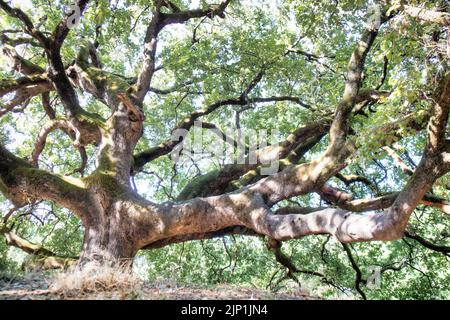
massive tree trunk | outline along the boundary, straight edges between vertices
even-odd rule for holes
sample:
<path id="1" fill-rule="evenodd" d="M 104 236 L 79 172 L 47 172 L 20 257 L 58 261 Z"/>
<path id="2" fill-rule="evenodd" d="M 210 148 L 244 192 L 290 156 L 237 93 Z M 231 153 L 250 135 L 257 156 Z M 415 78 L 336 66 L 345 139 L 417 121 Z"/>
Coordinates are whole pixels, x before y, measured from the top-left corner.
<path id="1" fill-rule="evenodd" d="M 138 248 L 138 241 L 132 231 L 129 224 L 127 224 L 114 218 L 122 213 L 119 211 L 111 210 L 107 216 L 91 225 L 89 224 L 85 225 L 84 238 L 82 249 L 79 262 L 80 264 L 84 264 L 90 261 L 97 261 L 102 262 L 107 261 L 111 261 L 127 263 L 132 259 L 137 252 Z"/>
<path id="2" fill-rule="evenodd" d="M 145 39 L 144 63 L 135 83 L 100 69 L 97 58 L 90 45 L 82 48 L 75 63 L 64 70 L 59 50 L 68 32 L 65 20 L 59 24 L 52 40 L 37 31 L 29 21 L 2 0 L 1 7 L 7 12 L 25 22 L 30 33 L 44 47 L 50 66 L 49 77 L 36 75 L 1 86 L 0 94 L 4 94 L 32 83 L 39 83 L 41 90 L 56 90 L 64 106 L 66 119 L 56 120 L 42 129 L 30 162 L 18 158 L 0 145 L 0 189 L 15 204 L 22 205 L 36 198 L 53 201 L 70 210 L 81 219 L 85 231 L 80 263 L 85 264 L 91 261 L 130 261 L 139 250 L 194 239 L 202 239 L 225 234 L 239 233 L 265 236 L 282 241 L 314 234 L 331 234 L 342 242 L 394 240 L 402 237 L 411 214 L 437 179 L 450 170 L 449 150 L 445 135 L 450 103 L 450 75 L 445 73 L 435 94 L 435 101 L 428 126 L 428 139 L 421 162 L 402 191 L 394 196 L 354 203 L 348 199 L 336 201 L 336 207 L 298 212 L 287 210 L 275 212 L 272 208 L 283 200 L 313 192 L 329 192 L 326 182 L 342 170 L 356 150 L 354 143 L 348 136 L 349 120 L 356 103 L 379 98 L 387 93 L 370 94 L 360 89 L 365 59 L 377 36 L 380 25 L 390 19 L 383 8 L 379 8 L 380 21 L 369 22 L 349 60 L 345 89 L 332 121 L 326 120 L 300 127 L 282 142 L 276 151 L 271 149 L 273 160 L 281 157 L 279 172 L 265 178 L 259 174 L 260 163 L 229 166 L 188 186 L 176 202 L 152 203 L 141 196 L 130 186 L 130 176 L 142 168 L 144 164 L 170 152 L 180 141 L 168 140 L 153 148 L 134 155 L 136 145 L 141 137 L 144 125 L 143 102 L 155 70 L 155 54 L 158 33 L 168 24 L 181 23 L 193 18 L 221 16 L 229 1 L 205 10 L 160 13 L 162 2 L 156 1 L 157 5 Z M 82 178 L 70 178 L 38 169 L 39 157 L 48 133 L 57 128 L 62 129 L 70 135 L 77 147 L 82 148 L 91 143 L 99 146 L 96 168 L 89 176 Z M 260 71 L 237 98 L 221 100 L 191 114 L 178 125 L 177 129 L 190 129 L 196 119 L 211 112 L 224 105 L 245 105 L 249 102 L 248 95 L 264 75 Z M 74 86 L 88 92 L 109 107 L 111 115 L 107 121 L 85 111 L 80 107 Z M 329 131 L 329 144 L 324 153 L 309 162 L 299 163 L 300 158 L 317 143 Z M 289 97 L 253 98 L 262 101 L 293 100 Z M 386 209 L 380 213 L 361 214 L 355 211 Z M 87 1 L 79 1 L 80 6 L 84 7 Z M 253 175 L 245 177 L 253 170 Z"/>

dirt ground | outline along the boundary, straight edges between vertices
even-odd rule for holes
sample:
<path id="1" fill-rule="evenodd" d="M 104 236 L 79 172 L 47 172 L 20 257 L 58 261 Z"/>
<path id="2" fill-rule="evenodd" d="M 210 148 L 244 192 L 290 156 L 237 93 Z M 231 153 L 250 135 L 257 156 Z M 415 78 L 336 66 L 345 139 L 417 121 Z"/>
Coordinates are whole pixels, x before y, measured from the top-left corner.
<path id="1" fill-rule="evenodd" d="M 0 300 L 48 300 L 59 299 L 82 300 L 86 299 L 91 300 L 127 300 L 131 299 L 144 300 L 185 300 L 189 299 L 198 300 L 228 300 L 232 299 L 243 300 L 258 300 L 265 299 L 288 300 L 304 300 L 319 299 L 316 297 L 312 297 L 302 291 L 275 293 L 269 291 L 228 285 L 217 285 L 213 287 L 203 287 L 191 285 L 179 285 L 167 283 L 143 283 L 133 288 L 108 288 L 108 290 L 96 290 L 80 292 L 69 292 L 51 289 L 48 280 L 41 276 L 35 275 L 29 275 L 22 278 L 8 279 L 6 278 L 0 279 Z"/>

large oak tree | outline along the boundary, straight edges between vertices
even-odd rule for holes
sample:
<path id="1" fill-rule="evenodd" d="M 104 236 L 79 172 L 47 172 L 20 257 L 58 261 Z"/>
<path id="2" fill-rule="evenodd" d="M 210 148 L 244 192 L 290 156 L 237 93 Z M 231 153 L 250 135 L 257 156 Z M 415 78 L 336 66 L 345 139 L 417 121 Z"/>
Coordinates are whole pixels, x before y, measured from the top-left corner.
<path id="1" fill-rule="evenodd" d="M 1 37 L 3 54 L 11 69 L 2 72 L 0 80 L 2 131 L 5 136 L 0 147 L 0 190 L 13 207 L 4 217 L 1 230 L 9 244 L 52 259 L 49 263 L 58 263 L 56 253 L 17 235 L 11 222 L 17 209 L 44 201 L 66 208 L 81 221 L 85 235 L 78 262 L 130 260 L 139 250 L 158 248 L 171 244 L 236 234 L 266 237 L 278 258 L 291 272 L 296 268 L 279 252 L 280 242 L 312 235 L 329 234 L 344 244 L 373 241 L 393 241 L 409 235 L 431 249 L 449 251 L 407 230 L 411 215 L 419 204 L 434 207 L 443 215 L 450 213 L 447 182 L 450 169 L 450 143 L 447 136 L 450 104 L 449 39 L 450 15 L 446 3 L 403 1 L 318 2 L 315 8 L 307 1 L 286 1 L 272 12 L 246 2 L 226 0 L 220 3 L 191 5 L 180 1 L 139 1 L 135 4 L 80 0 L 76 4 L 77 10 L 63 12 L 61 3 L 45 9 L 46 16 L 1 0 Z M 185 146 L 183 139 L 173 139 L 170 134 L 179 128 L 192 132 L 200 119 L 203 130 L 215 129 L 225 141 L 224 129 L 281 129 L 281 139 L 278 144 L 257 150 L 246 149 L 246 162 L 241 164 L 228 158 L 219 165 L 211 165 L 194 156 L 185 163 L 172 163 L 168 155 Z M 374 176 L 399 167 L 407 182 L 396 181 L 397 190 L 383 191 Z M 32 143 L 26 147 L 11 143 L 19 134 L 17 125 L 25 116 L 39 125 L 28 129 Z M 419 163 L 408 163 L 397 148 L 405 140 L 421 150 Z M 252 155 L 278 162 L 279 171 L 271 175 L 263 175 L 261 162 L 251 163 Z M 50 147 L 61 149 L 67 160 L 46 157 Z M 314 193 L 321 198 L 321 206 L 310 196 L 308 205 L 294 200 Z M 387 169 L 375 158 L 380 155 L 396 164 Z M 355 184 L 363 186 L 357 198 L 346 188 Z M 78 11 L 81 17 L 79 25 L 71 26 Z M 378 165 L 378 173 L 371 172 L 369 161 Z M 53 134 L 58 134 L 59 142 L 47 143 Z M 234 141 L 233 147 L 243 146 L 240 141 Z"/>

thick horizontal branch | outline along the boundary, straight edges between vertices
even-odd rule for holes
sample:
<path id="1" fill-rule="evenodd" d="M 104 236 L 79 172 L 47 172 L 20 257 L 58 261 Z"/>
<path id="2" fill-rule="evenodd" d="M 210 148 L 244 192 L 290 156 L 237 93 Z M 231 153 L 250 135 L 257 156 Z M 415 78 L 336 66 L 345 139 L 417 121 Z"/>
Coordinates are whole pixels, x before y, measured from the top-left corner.
<path id="1" fill-rule="evenodd" d="M 200 235 L 207 234 L 233 226 L 242 226 L 252 230 L 258 234 L 267 236 L 280 241 L 288 240 L 316 234 L 332 234 L 340 241 L 345 243 L 361 241 L 368 241 L 381 240 L 386 241 L 402 238 L 403 232 L 389 227 L 390 216 L 388 212 L 360 214 L 340 209 L 330 208 L 305 214 L 292 214 L 274 215 L 264 204 L 262 199 L 247 193 L 233 194 L 204 198 L 197 198 L 177 204 L 161 206 L 150 205 L 149 210 L 153 213 L 142 216 L 142 223 L 141 228 L 146 228 L 147 223 L 154 225 L 156 216 L 162 219 L 157 234 L 152 226 L 153 233 L 141 241 L 147 249 L 153 243 L 161 243 L 174 237 L 180 238 L 186 234 L 190 240 L 194 234 Z"/>
<path id="2" fill-rule="evenodd" d="M 4 115 L 9 112 L 15 112 L 17 106 L 22 106 L 21 111 L 27 105 L 32 98 L 41 94 L 47 93 L 52 85 L 43 82 L 35 85 L 27 85 L 16 90 L 15 90 L 13 98 L 7 102 L 7 104 L 3 106 L 0 110 L 0 117 Z"/>
<path id="3" fill-rule="evenodd" d="M 25 204 L 35 200 L 41 199 L 53 201 L 71 210 L 80 217 L 83 218 L 86 213 L 86 205 L 88 198 L 88 194 L 82 181 L 78 179 L 65 177 L 32 167 L 29 163 L 17 157 L 12 154 L 2 146 L 0 144 L 0 191 L 17 206 Z"/>
<path id="4" fill-rule="evenodd" d="M 202 240 L 212 239 L 217 238 L 223 237 L 229 235 L 257 236 L 261 236 L 261 235 L 250 229 L 240 226 L 231 226 L 223 229 L 211 232 L 201 233 L 196 233 L 181 235 L 163 239 L 152 243 L 142 248 L 144 250 L 161 248 L 170 245 L 177 243 L 181 243 L 189 241 Z"/>
<path id="5" fill-rule="evenodd" d="M 450 215 L 450 201 L 442 199 L 438 197 L 431 194 L 426 194 L 422 200 L 421 199 L 421 204 L 434 207 L 442 211 L 442 212 Z"/>
<path id="6" fill-rule="evenodd" d="M 356 213 L 342 209 L 329 208 L 305 214 L 274 214 L 269 208 L 279 201 L 316 190 L 340 170 L 341 159 L 326 153 L 309 163 L 296 166 L 290 166 L 279 173 L 263 179 L 254 184 L 231 193 L 205 198 L 196 198 L 186 201 L 161 205 L 147 205 L 147 210 L 153 213 L 142 217 L 144 228 L 147 223 L 155 224 L 155 219 L 160 219 L 159 230 L 155 235 L 154 227 L 143 242 L 147 244 L 180 235 L 212 232 L 233 226 L 240 225 L 277 240 L 282 241 L 317 234 L 329 234 L 334 236 L 341 242 L 346 243 L 366 241 L 390 241 L 402 238 L 411 214 L 424 197 L 437 178 L 446 173 L 442 168 L 441 152 L 445 145 L 445 130 L 448 118 L 450 93 L 449 79 L 450 75 L 446 75 L 441 86 L 436 94 L 439 98 L 433 108 L 433 114 L 429 120 L 427 141 L 422 158 L 410 180 L 392 203 L 393 195 L 373 201 L 377 206 L 391 204 L 387 209 L 381 212 Z"/>
<path id="7" fill-rule="evenodd" d="M 0 78 L 0 97 L 5 95 L 5 94 L 13 92 L 20 89 L 27 89 L 34 86 L 47 86 L 50 91 L 50 87 L 47 76 L 46 74 L 37 74 L 39 75 L 34 75 L 21 77 L 16 79 L 17 78 Z"/>
<path id="8" fill-rule="evenodd" d="M 49 250 L 44 248 L 40 245 L 32 243 L 25 239 L 19 236 L 14 232 L 5 227 L 0 227 L 0 233 L 5 237 L 7 245 L 16 247 L 20 249 L 29 254 L 38 255 L 50 256 L 54 256 L 55 254 Z"/>
<path id="9" fill-rule="evenodd" d="M 230 164 L 225 166 L 219 170 L 213 171 L 195 178 L 184 187 L 177 198 L 179 200 L 185 200 L 200 196 L 206 196 L 217 195 L 225 191 L 231 191 L 255 181 L 262 177 L 258 168 L 263 164 L 279 163 L 281 158 L 287 161 L 295 161 L 299 159 L 318 142 L 328 130 L 329 126 L 325 123 L 316 123 L 308 125 L 301 126 L 294 131 L 283 141 L 273 146 L 270 146 L 254 151 L 245 158 L 242 164 Z M 251 172 L 251 176 L 241 177 Z M 254 159 L 253 163 L 248 159 Z M 288 155 L 291 159 L 287 160 Z"/>
<path id="10" fill-rule="evenodd" d="M 450 13 L 446 12 L 442 12 L 430 10 L 423 8 L 406 5 L 404 6 L 400 6 L 406 14 L 410 16 L 426 22 L 439 24 L 445 26 L 450 26 Z"/>
<path id="11" fill-rule="evenodd" d="M 226 8 L 231 1 L 232 0 L 227 0 L 222 2 L 218 5 L 211 5 L 208 9 L 204 10 L 200 9 L 196 10 L 181 11 L 169 13 L 161 13 L 161 28 L 167 25 L 172 24 L 179 23 L 183 23 L 191 19 L 196 18 L 207 17 L 212 18 L 218 16 L 224 19 L 224 12 Z"/>

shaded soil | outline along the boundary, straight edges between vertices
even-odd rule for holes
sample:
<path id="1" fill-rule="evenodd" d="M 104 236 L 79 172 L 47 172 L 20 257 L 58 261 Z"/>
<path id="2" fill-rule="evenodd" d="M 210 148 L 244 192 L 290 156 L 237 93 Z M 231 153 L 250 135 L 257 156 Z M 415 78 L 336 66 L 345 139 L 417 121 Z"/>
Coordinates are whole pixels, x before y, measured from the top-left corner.
<path id="1" fill-rule="evenodd" d="M 47 280 L 41 276 L 30 275 L 23 278 L 16 279 L 0 278 L 0 300 L 39 300 L 70 299 L 81 300 L 85 299 L 94 300 L 102 299 L 125 300 L 131 299 L 144 300 L 185 300 L 189 299 L 198 300 L 227 300 L 231 299 L 244 300 L 258 300 L 265 299 L 288 300 L 304 300 L 319 299 L 316 297 L 311 297 L 306 292 L 298 291 L 275 293 L 269 291 L 228 285 L 217 285 L 213 287 L 204 287 L 192 285 L 177 285 L 166 283 L 156 284 L 148 283 L 144 283 L 134 288 L 120 288 L 106 291 L 102 290 L 97 290 L 90 292 L 63 292 L 51 289 Z"/>

